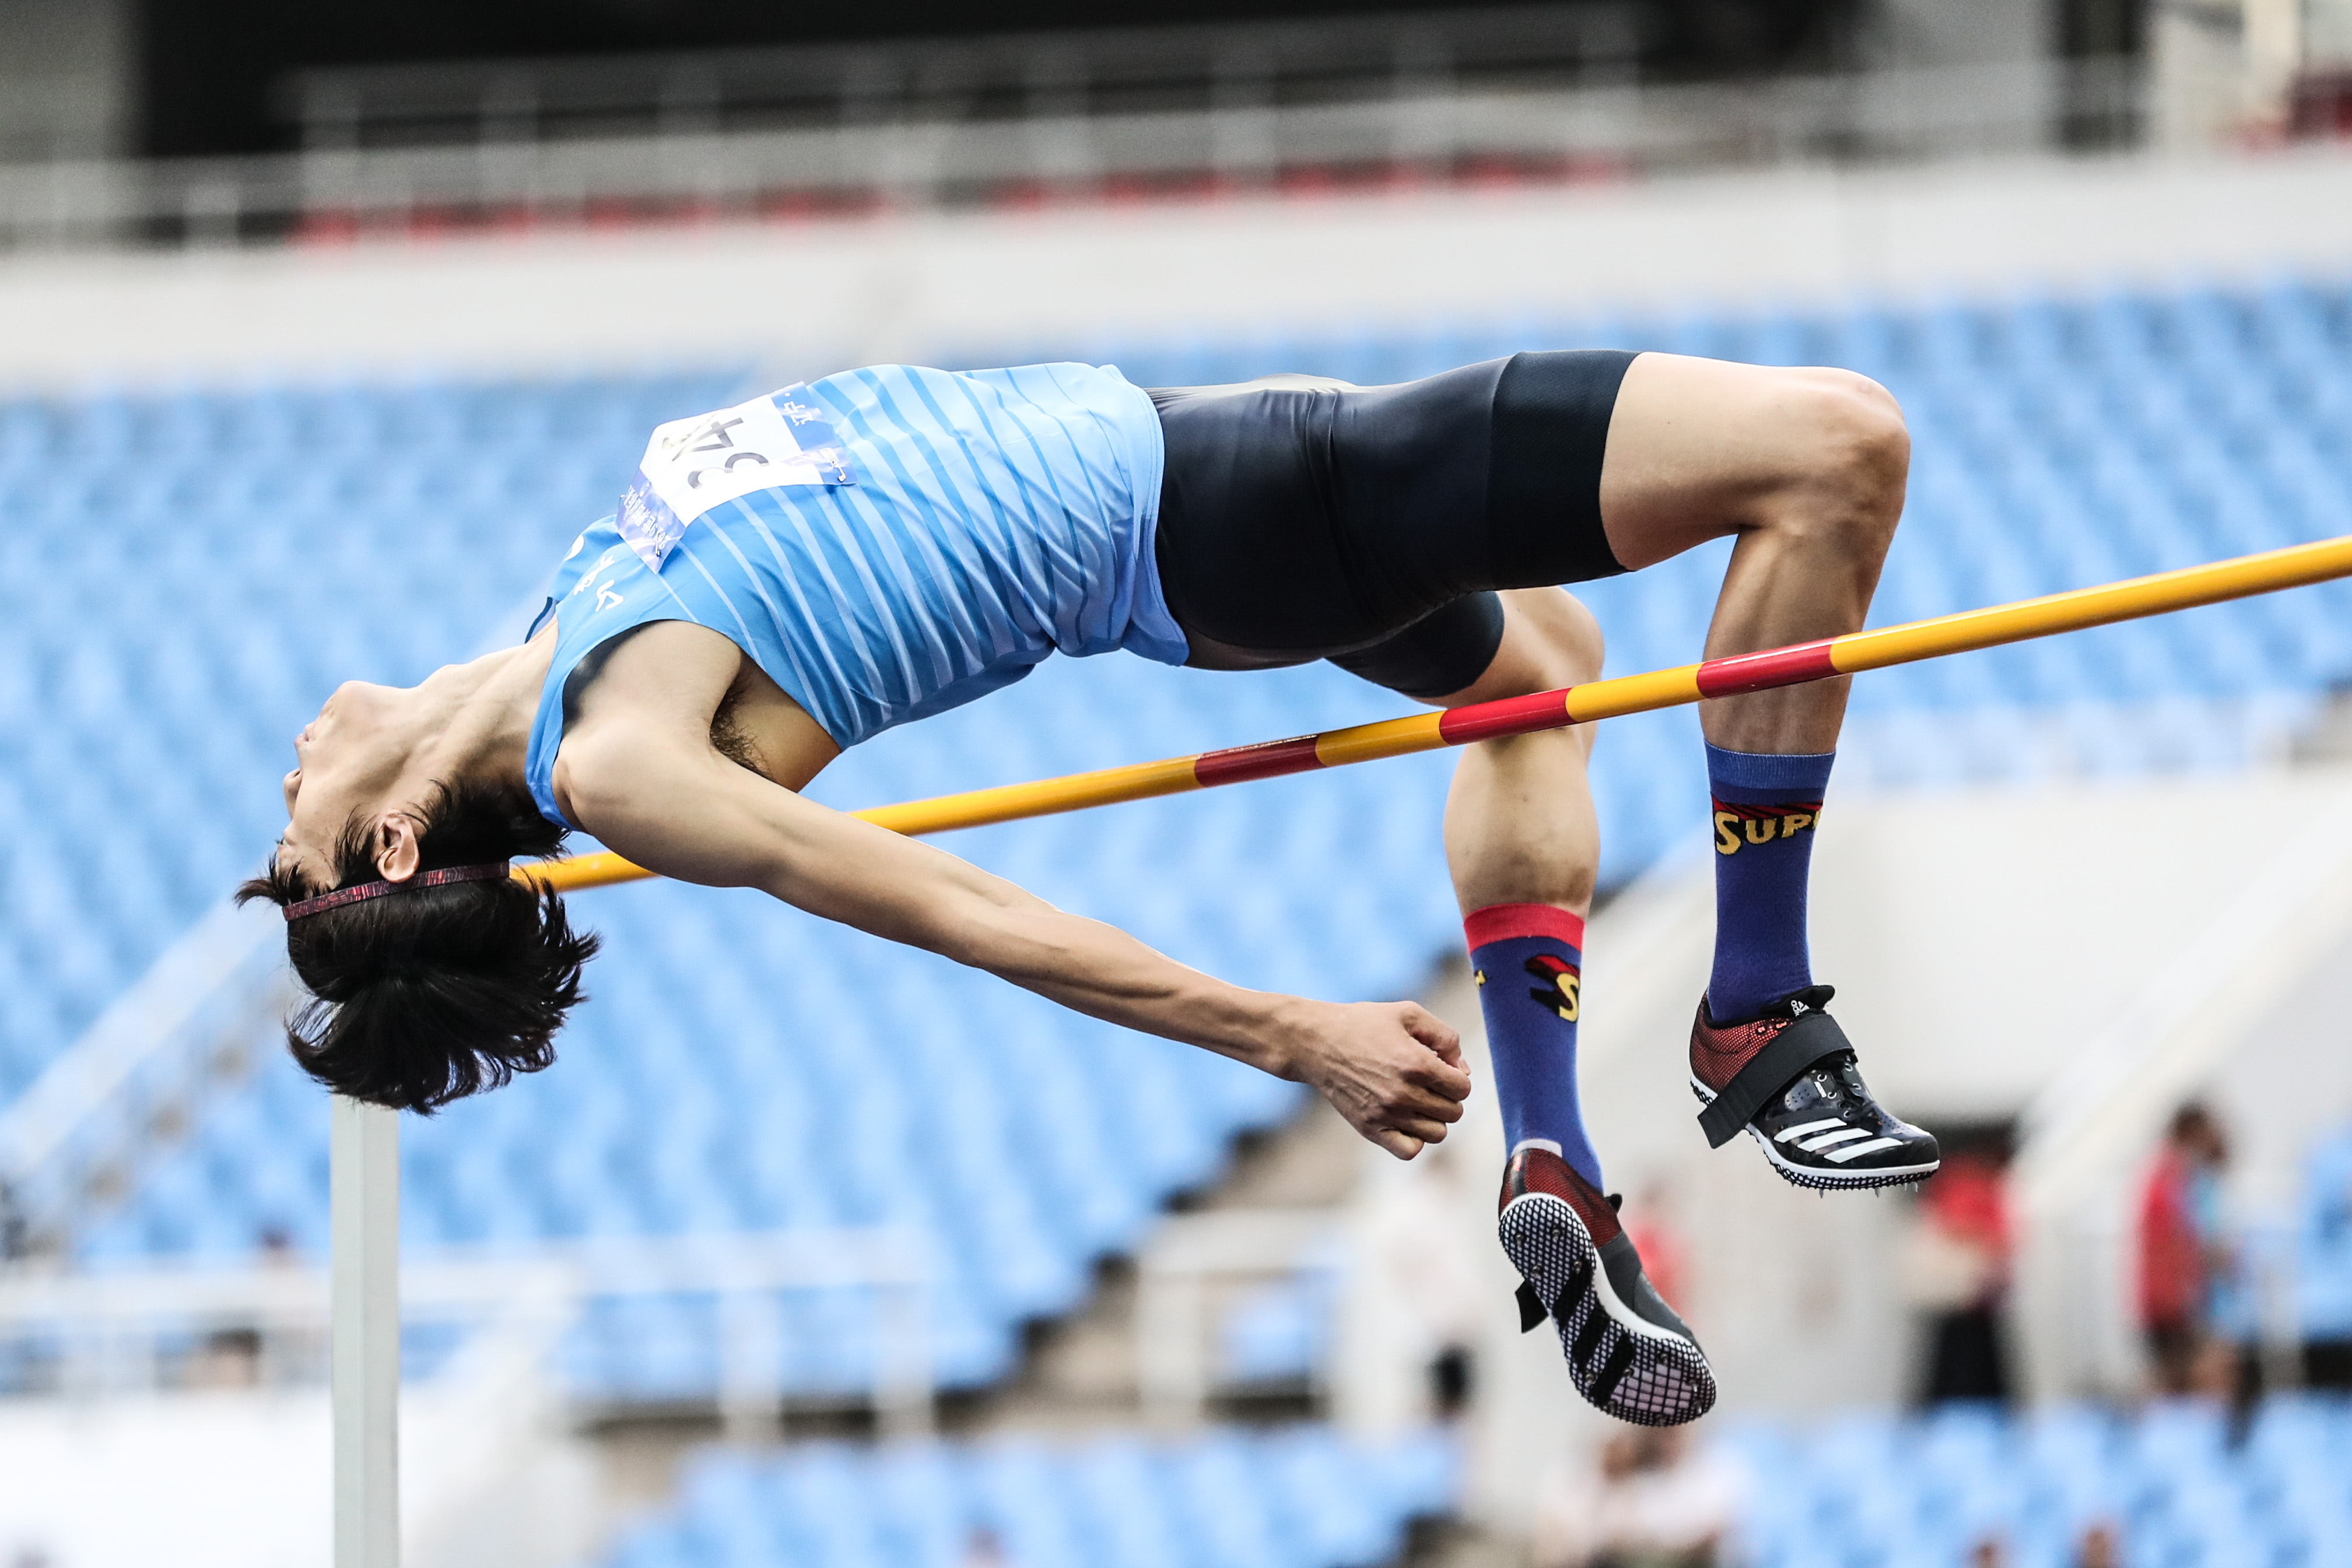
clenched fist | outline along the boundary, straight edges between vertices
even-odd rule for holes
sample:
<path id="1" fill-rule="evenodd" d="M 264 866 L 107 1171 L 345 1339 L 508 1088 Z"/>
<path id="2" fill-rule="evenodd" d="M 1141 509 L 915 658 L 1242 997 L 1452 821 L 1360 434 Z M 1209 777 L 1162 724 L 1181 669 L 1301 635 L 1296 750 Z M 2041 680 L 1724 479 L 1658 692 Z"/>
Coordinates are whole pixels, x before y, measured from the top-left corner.
<path id="1" fill-rule="evenodd" d="M 1471 1088 L 1456 1030 L 1414 1002 L 1336 1004 L 1303 1001 L 1297 1013 L 1286 1020 L 1286 1050 L 1278 1075 L 1311 1085 L 1362 1135 L 1401 1159 L 1411 1159 L 1426 1145 L 1443 1141 L 1448 1125 L 1459 1120 Z"/>

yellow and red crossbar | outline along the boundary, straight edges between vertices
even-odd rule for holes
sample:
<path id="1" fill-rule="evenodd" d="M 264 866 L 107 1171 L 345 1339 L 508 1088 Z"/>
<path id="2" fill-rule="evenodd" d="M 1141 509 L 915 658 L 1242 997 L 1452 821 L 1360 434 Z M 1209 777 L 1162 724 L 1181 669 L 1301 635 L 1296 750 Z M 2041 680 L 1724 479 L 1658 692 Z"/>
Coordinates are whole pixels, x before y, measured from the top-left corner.
<path id="1" fill-rule="evenodd" d="M 2130 620 L 2352 576 L 2352 535 L 2117 582 L 1794 645 L 1306 736 L 859 810 L 854 816 L 911 836 L 985 825 L 1405 755 L 1795 685 Z M 515 873 L 566 891 L 653 876 L 616 854 L 602 852 L 519 867 Z"/>

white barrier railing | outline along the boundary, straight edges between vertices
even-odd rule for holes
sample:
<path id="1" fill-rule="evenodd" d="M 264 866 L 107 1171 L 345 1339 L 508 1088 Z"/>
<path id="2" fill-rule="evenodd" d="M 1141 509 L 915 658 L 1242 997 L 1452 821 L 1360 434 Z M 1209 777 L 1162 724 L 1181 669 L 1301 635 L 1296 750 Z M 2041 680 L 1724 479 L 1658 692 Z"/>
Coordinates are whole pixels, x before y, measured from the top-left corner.
<path id="1" fill-rule="evenodd" d="M 490 1364 L 547 1358 L 593 1301 L 651 1295 L 709 1296 L 719 1301 L 719 1410 L 739 1431 L 774 1422 L 788 1394 L 777 1301 L 798 1291 L 850 1288 L 874 1291 L 877 1362 L 869 1396 L 884 1429 L 901 1436 L 929 1431 L 934 1404 L 928 1249 L 914 1232 L 881 1228 L 583 1240 L 524 1249 L 446 1249 L 410 1260 L 399 1271 L 400 1325 L 449 1325 L 468 1332 L 426 1381 L 459 1386 L 480 1379 Z M 228 1330 L 249 1337 L 266 1381 L 316 1382 L 333 1327 L 328 1269 L 268 1261 L 240 1267 L 174 1267 L 79 1271 L 25 1267 L 0 1272 L 0 1347 L 37 1347 L 56 1359 L 56 1391 L 70 1398 L 153 1389 L 166 1383 L 172 1347 Z"/>

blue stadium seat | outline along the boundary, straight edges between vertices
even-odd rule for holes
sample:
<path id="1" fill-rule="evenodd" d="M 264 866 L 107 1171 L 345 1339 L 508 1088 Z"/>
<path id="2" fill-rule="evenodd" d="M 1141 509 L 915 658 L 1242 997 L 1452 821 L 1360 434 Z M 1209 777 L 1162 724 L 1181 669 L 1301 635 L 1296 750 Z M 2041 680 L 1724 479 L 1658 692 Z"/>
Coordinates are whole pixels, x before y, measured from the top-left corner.
<path id="1" fill-rule="evenodd" d="M 1220 1330 L 1223 1375 L 1237 1383 L 1265 1383 L 1308 1377 L 1325 1363 L 1336 1282 L 1327 1270 L 1309 1270 L 1294 1277 L 1265 1285 L 1240 1297 L 1227 1312 Z"/>
<path id="2" fill-rule="evenodd" d="M 2273 1565 L 2325 1562 L 2352 1533 L 2352 1405 L 2338 1397 L 2281 1396 L 2264 1404 L 2245 1443 L 2231 1447 L 2221 1413 L 2185 1406 L 2158 1406 L 2132 1422 L 2087 1406 L 2061 1407 L 2019 1421 L 1985 1408 L 1942 1409 L 1908 1423 L 1864 1416 L 1809 1429 L 1772 1424 L 1734 1427 L 1718 1440 L 1753 1480 L 1739 1534 L 1759 1568 L 1962 1563 L 1976 1542 L 1996 1539 L 2016 1568 L 2068 1568 L 2084 1531 L 2102 1521 L 2122 1531 L 2126 1562 Z"/>
<path id="3" fill-rule="evenodd" d="M 1433 1433 L 1376 1448 L 1341 1442 L 1317 1429 L 1272 1434 L 1219 1430 L 1168 1446 L 1119 1438 L 1053 1448 L 1024 1441 L 866 1449 L 818 1444 L 766 1454 L 716 1448 L 694 1458 L 673 1505 L 633 1529 L 604 1559 L 604 1568 L 956 1568 L 976 1530 L 991 1531 L 1022 1568 L 1350 1568 L 1394 1558 L 1409 1519 L 1450 1510 L 1455 1491 L 1451 1443 Z"/>

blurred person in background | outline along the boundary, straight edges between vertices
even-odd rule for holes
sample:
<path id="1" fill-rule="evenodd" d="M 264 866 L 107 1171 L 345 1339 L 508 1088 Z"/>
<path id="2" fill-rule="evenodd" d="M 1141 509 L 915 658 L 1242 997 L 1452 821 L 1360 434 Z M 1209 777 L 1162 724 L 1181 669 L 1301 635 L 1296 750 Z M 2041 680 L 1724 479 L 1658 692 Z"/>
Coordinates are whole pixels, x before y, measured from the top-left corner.
<path id="1" fill-rule="evenodd" d="M 2191 1101 L 2176 1110 L 2158 1152 L 2141 1186 L 2137 1224 L 2139 1315 L 2157 1392 L 2168 1396 L 2198 1395 L 2220 1398 L 2235 1393 L 2239 1354 L 2217 1331 L 2217 1310 L 2232 1288 L 2235 1260 L 2223 1206 L 2222 1178 L 2230 1157 L 2226 1138 L 2217 1120 L 2204 1105 Z"/>
<path id="2" fill-rule="evenodd" d="M 1356 1247 L 1360 1283 L 1377 1293 L 1363 1305 L 1377 1301 L 1389 1357 L 1416 1366 L 1422 1406 L 1412 1411 L 1412 1421 L 1454 1419 L 1465 1410 L 1473 1392 L 1476 1370 L 1475 1349 L 1486 1299 L 1475 1237 L 1461 1222 L 1473 1202 L 1465 1154 L 1450 1143 L 1431 1150 L 1407 1166 L 1376 1169 L 1360 1190 Z"/>
<path id="3" fill-rule="evenodd" d="M 31 1249 L 31 1228 L 8 1184 L 0 1181 L 0 1263 L 14 1261 L 29 1256 Z"/>
<path id="4" fill-rule="evenodd" d="M 1010 1568 L 1010 1560 L 1005 1553 L 1000 1536 L 992 1526 L 975 1524 L 967 1534 L 957 1568 Z"/>
<path id="5" fill-rule="evenodd" d="M 1945 1143 L 1944 1168 L 1923 1192 L 1903 1254 L 1904 1293 L 1923 1316 L 1927 1343 L 1919 1398 L 1926 1405 L 1961 1400 L 2008 1400 L 2011 1391 L 2001 1313 L 2009 1278 L 2011 1242 L 2006 1188 L 2006 1132 Z"/>
<path id="6" fill-rule="evenodd" d="M 1694 1447 L 1687 1428 L 1640 1428 L 1612 1432 L 1591 1459 L 1570 1463 L 1538 1498 L 1534 1568 L 1710 1568 L 1725 1560 L 1726 1543 L 1745 1500 L 1741 1473 L 1714 1450 Z"/>
<path id="7" fill-rule="evenodd" d="M 2119 1532 L 2112 1523 L 2102 1521 L 2091 1524 L 2084 1532 L 2076 1543 L 2070 1568 L 2122 1568 L 2122 1556 Z"/>
<path id="8" fill-rule="evenodd" d="M 272 1369 L 273 1352 L 278 1367 L 310 1364 L 325 1352 L 325 1336 L 315 1328 L 268 1324 L 257 1321 L 221 1324 L 206 1333 L 183 1367 L 183 1380 L 187 1386 L 202 1388 L 248 1388 L 259 1386 Z M 265 1270 L 285 1270 L 299 1266 L 288 1228 L 273 1221 L 261 1226 L 255 1234 L 258 1265 Z"/>
<path id="9" fill-rule="evenodd" d="M 264 1341 L 262 1332 L 257 1325 L 238 1325 L 216 1329 L 208 1333 L 184 1369 L 183 1382 L 185 1386 L 203 1389 L 236 1389 L 258 1387 L 263 1378 Z"/>
<path id="10" fill-rule="evenodd" d="M 1643 1261 L 1645 1270 L 1660 1294 L 1672 1301 L 1685 1299 L 1688 1250 L 1681 1229 L 1675 1221 L 1674 1185 L 1660 1179 L 1649 1182 L 1620 1213 L 1626 1232 Z"/>
<path id="11" fill-rule="evenodd" d="M 292 966 L 315 999 L 289 1026 L 295 1057 L 328 1088 L 369 1103 L 422 1112 L 547 1066 L 596 942 L 571 928 L 557 894 L 510 875 L 514 857 L 551 855 L 575 828 L 653 873 L 707 885 L 755 887 L 806 911 L 978 967 L 1091 1016 L 1221 1053 L 1318 1089 L 1360 1134 L 1402 1159 L 1444 1137 L 1470 1091 L 1455 1031 L 1413 1002 L 1332 1004 L 1228 986 L 930 846 L 808 800 L 799 792 L 846 747 L 1007 686 L 1057 650 L 1243 671 L 1328 660 L 1406 698 L 1445 708 L 1536 695 L 1600 677 L 1601 629 L 1560 586 L 1646 568 L 1718 538 L 1734 541 L 1704 653 L 1719 661 L 1788 646 L 1756 669 L 1809 683 L 1758 691 L 1719 664 L 1701 681 L 1717 882 L 1715 959 L 1688 1037 L 1688 1081 L 1712 1145 L 1748 1134 L 1776 1175 L 1814 1190 L 1906 1186 L 1935 1171 L 1936 1141 L 1877 1103 L 1809 965 L 1809 862 L 1847 700 L 1824 641 L 1862 628 L 1904 503 L 1910 439 L 1893 397 L 1857 373 L 1599 350 L 1525 353 L 1383 388 L 1286 374 L 1226 386 L 1139 389 L 1110 368 L 1063 363 L 958 374 L 895 364 L 848 371 L 656 428 L 616 513 L 579 536 L 527 640 L 402 689 L 346 683 L 295 739 L 299 766 L 282 780 L 289 821 L 266 871 L 239 893 L 282 907 Z M 1581 946 L 1600 859 L 1586 726 L 1467 745 L 1442 829 L 1488 1038 L 1507 1142 L 1498 1226 L 1528 1328 L 1550 1318 L 1580 1394 L 1609 1413 L 1647 1424 L 1692 1420 L 1715 1400 L 1714 1373 L 1621 1228 L 1577 1096 Z"/>
<path id="12" fill-rule="evenodd" d="M 1465 1158 L 1457 1151 L 1441 1150 L 1443 1156 L 1418 1180 L 1407 1184 L 1420 1199 L 1419 1210 L 1408 1219 L 1421 1234 L 1391 1259 L 1401 1292 L 1425 1336 L 1427 1392 L 1433 1418 L 1453 1421 L 1465 1411 L 1475 1388 L 1476 1341 L 1480 1318 L 1480 1266 L 1460 1223 Z"/>

